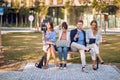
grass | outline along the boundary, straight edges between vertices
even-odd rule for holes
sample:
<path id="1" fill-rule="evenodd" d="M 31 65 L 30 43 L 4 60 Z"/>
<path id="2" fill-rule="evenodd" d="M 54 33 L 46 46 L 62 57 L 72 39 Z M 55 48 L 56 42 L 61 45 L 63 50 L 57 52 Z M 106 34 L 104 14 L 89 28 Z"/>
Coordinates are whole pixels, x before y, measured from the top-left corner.
<path id="1" fill-rule="evenodd" d="M 4 47 L 4 51 L 5 61 L 9 62 L 14 61 L 38 61 L 42 55 L 43 54 L 42 47 L 41 33 L 11 33 L 7 34 L 3 34 L 2 37 L 2 44 Z M 100 53 L 106 63 L 120 63 L 120 44 L 119 40 L 120 34 L 111 34 L 106 36 L 107 42 L 106 44 L 101 44 L 100 47 Z M 80 57 L 79 55 L 75 55 L 73 59 L 68 62 L 79 63 L 80 61 Z M 87 62 L 91 62 L 91 58 L 90 55 L 88 55 L 86 56 Z"/>
<path id="2" fill-rule="evenodd" d="M 42 51 L 42 46 L 41 41 L 42 43 L 41 38 L 41 33 L 8 33 L 10 34 L 6 34 L 2 35 L 2 43 L 4 47 L 4 53 L 6 62 L 7 61 L 35 61 L 39 59 L 43 52 Z"/>

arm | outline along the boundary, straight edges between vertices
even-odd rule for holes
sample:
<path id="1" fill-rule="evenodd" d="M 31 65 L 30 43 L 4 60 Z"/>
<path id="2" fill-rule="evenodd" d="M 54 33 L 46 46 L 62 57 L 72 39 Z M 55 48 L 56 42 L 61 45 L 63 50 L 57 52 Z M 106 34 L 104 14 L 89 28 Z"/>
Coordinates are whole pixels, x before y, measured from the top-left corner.
<path id="1" fill-rule="evenodd" d="M 98 35 L 96 39 L 96 44 L 99 45 L 101 40 L 102 35 L 101 37 L 102 34 L 100 30 L 98 31 Z"/>
<path id="2" fill-rule="evenodd" d="M 56 32 L 55 31 L 51 34 L 51 38 L 50 36 L 51 39 L 49 40 L 54 43 L 56 42 Z"/>
<path id="3" fill-rule="evenodd" d="M 46 37 L 45 44 L 53 44 L 56 40 L 56 32 L 55 31 L 50 33 L 46 32 L 45 39 Z"/>
<path id="4" fill-rule="evenodd" d="M 89 34 L 90 34 L 88 30 L 86 32 L 86 42 L 88 45 L 89 41 Z"/>
<path id="5" fill-rule="evenodd" d="M 45 32 L 42 32 L 42 43 L 45 44 L 46 42 L 46 36 L 45 38 L 46 34 Z"/>
<path id="6" fill-rule="evenodd" d="M 75 36 L 77 32 L 75 30 L 71 30 L 70 34 L 70 38 L 71 42 L 77 42 L 78 38 L 75 38 Z"/>

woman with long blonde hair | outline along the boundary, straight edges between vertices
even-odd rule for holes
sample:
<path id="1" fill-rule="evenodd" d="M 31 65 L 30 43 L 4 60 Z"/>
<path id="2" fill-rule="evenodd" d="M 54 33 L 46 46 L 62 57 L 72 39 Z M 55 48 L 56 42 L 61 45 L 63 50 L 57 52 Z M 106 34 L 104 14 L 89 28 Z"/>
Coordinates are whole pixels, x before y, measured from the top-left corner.
<path id="1" fill-rule="evenodd" d="M 86 41 L 88 45 L 87 47 L 90 48 L 91 55 L 92 53 L 94 56 L 94 53 L 96 57 L 97 56 L 101 64 L 105 63 L 104 62 L 99 53 L 99 46 L 101 38 L 101 32 L 98 28 L 97 22 L 98 21 L 94 20 L 89 24 L 91 25 L 91 29 L 87 30 L 86 33 Z M 96 70 L 95 61 L 95 59 L 93 59 L 93 69 Z"/>

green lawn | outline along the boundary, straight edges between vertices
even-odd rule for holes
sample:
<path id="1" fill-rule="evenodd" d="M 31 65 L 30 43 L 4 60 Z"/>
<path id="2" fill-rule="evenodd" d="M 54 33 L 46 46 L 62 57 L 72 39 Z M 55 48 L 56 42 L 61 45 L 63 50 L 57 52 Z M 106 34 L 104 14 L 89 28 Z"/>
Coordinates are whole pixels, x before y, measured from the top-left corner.
<path id="1" fill-rule="evenodd" d="M 10 34 L 6 34 L 2 35 L 2 44 L 4 47 L 4 49 L 5 61 L 9 62 L 14 61 L 38 61 L 43 53 L 42 50 L 42 46 L 41 33 L 8 33 Z M 101 44 L 100 47 L 100 53 L 106 63 L 120 63 L 120 41 L 119 43 L 120 34 L 113 35 L 113 34 L 111 35 L 107 35 L 107 43 L 105 44 Z M 72 62 L 75 63 L 80 62 L 80 57 L 79 55 L 75 55 L 73 59 L 68 62 Z M 87 62 L 91 62 L 91 58 L 88 54 L 86 58 L 87 60 Z"/>

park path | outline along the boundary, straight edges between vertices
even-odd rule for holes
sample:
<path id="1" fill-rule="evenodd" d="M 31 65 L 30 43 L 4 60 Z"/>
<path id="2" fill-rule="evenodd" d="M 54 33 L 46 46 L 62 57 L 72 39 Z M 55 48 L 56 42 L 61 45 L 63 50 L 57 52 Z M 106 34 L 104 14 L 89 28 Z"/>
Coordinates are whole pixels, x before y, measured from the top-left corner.
<path id="1" fill-rule="evenodd" d="M 87 69 L 88 73 L 82 72 L 81 69 L 81 64 L 70 64 L 70 62 L 67 66 L 67 69 L 63 70 L 58 69 L 60 68 L 54 67 L 55 66 L 51 63 L 48 69 L 40 69 L 35 67 L 34 65 L 35 63 L 30 62 L 32 63 L 27 63 L 27 65 L 25 66 L 23 71 L 0 71 L 0 80 L 120 80 L 120 73 L 119 69 L 114 66 L 110 65 L 100 65 L 98 70 L 96 71 L 92 70 L 92 65 L 90 64 L 89 63 L 86 67 L 86 71 Z"/>

